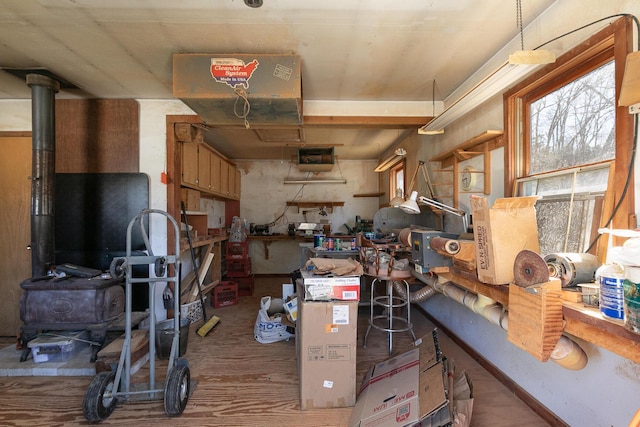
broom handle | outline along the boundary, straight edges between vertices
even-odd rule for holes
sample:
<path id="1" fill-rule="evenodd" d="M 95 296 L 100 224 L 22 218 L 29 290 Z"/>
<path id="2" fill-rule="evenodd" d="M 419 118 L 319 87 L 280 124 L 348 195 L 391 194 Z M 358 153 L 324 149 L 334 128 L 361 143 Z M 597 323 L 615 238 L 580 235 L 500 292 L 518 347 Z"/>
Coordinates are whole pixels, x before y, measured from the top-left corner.
<path id="1" fill-rule="evenodd" d="M 198 288 L 201 305 L 203 314 L 203 319 L 206 323 L 207 318 L 205 306 L 199 276 L 199 269 L 196 263 L 195 253 L 192 241 L 187 218 L 186 210 L 184 202 L 181 202 L 181 208 L 183 215 L 186 228 L 186 232 L 192 261 L 195 274 L 196 278 L 196 283 Z"/>

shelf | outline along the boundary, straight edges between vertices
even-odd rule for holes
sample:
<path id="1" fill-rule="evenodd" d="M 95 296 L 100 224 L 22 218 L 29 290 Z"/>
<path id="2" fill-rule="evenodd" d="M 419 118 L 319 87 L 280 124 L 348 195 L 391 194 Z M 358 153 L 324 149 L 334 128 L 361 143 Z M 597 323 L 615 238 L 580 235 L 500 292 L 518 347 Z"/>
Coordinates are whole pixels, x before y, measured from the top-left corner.
<path id="1" fill-rule="evenodd" d="M 504 146 L 503 137 L 504 132 L 500 130 L 488 130 L 475 136 L 451 149 L 440 154 L 430 159 L 433 162 L 440 162 L 443 168 L 452 166 L 455 158 L 458 161 L 464 161 L 483 154 L 487 151 L 490 151 Z"/>
<path id="2" fill-rule="evenodd" d="M 636 363 L 640 363 L 640 336 L 625 329 L 623 325 L 603 317 L 596 308 L 587 307 L 581 303 L 563 301 L 564 332 L 612 352 Z M 437 274 L 444 279 L 448 280 L 461 287 L 475 293 L 483 295 L 509 308 L 509 293 L 507 285 L 496 286 L 480 283 L 474 274 L 451 267 L 450 272 Z"/>
<path id="3" fill-rule="evenodd" d="M 303 208 L 324 208 L 328 209 L 333 210 L 334 207 L 339 207 L 344 206 L 344 202 L 326 201 L 287 201 L 287 206 L 294 206 L 298 208 L 298 209 Z"/>
<path id="4" fill-rule="evenodd" d="M 369 197 L 379 197 L 385 194 L 384 192 L 377 192 L 375 193 L 368 193 L 354 194 L 353 196 L 354 198 Z"/>

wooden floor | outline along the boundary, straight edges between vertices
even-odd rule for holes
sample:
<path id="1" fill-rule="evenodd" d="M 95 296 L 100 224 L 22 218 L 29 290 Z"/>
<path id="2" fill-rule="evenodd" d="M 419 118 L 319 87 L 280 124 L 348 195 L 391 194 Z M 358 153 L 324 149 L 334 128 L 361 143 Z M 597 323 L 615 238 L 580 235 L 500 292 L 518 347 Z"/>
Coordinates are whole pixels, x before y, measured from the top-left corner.
<path id="1" fill-rule="evenodd" d="M 281 296 L 281 284 L 289 282 L 288 276 L 257 278 L 253 297 L 241 297 L 239 305 L 214 310 L 208 307 L 207 314 L 215 313 L 222 321 L 203 339 L 194 333 L 200 323 L 192 325 L 186 357 L 189 362 L 194 390 L 183 415 L 172 418 L 165 414 L 162 401 L 133 402 L 119 403 L 111 416 L 101 424 L 123 426 L 214 426 L 219 427 L 266 426 L 289 426 L 293 427 L 316 426 L 347 426 L 352 408 L 300 410 L 296 370 L 295 341 L 261 344 L 253 339 L 253 329 L 261 295 Z M 82 413 L 83 398 L 91 377 L 0 377 L 0 426 L 61 426 L 88 425 Z M 439 331 L 439 342 L 444 355 L 454 360 L 457 371 L 466 370 L 473 383 L 475 399 L 471 426 L 548 426 L 546 422 L 524 404 L 443 333 Z M 359 343 L 357 359 L 358 383 L 371 364 L 384 359 L 386 355 L 386 340 L 380 331 L 371 332 L 367 349 L 361 347 L 368 316 L 365 306 L 359 318 Z M 434 326 L 417 310 L 413 310 L 416 336 L 430 333 Z M 398 347 L 410 344 L 409 334 L 399 334 L 394 344 Z M 134 381 L 142 381 L 145 376 L 144 369 L 134 376 Z M 15 339 L 0 337 L 0 344 L 7 345 Z M 164 379 L 165 370 L 156 369 L 160 383 Z"/>

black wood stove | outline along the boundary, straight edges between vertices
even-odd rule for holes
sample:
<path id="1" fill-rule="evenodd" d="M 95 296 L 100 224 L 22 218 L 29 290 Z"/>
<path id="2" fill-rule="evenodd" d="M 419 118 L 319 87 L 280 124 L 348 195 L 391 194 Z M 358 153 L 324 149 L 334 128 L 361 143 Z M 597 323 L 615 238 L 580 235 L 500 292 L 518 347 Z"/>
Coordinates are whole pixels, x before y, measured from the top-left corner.
<path id="1" fill-rule="evenodd" d="M 21 283 L 22 293 L 20 301 L 20 316 L 23 323 L 21 328 L 23 349 L 20 360 L 24 361 L 28 358 L 30 350 L 27 344 L 32 339 L 42 330 L 56 331 L 87 330 L 89 334 L 89 341 L 94 342 L 91 362 L 95 361 L 97 353 L 104 343 L 110 323 L 119 318 L 123 312 L 125 303 L 125 298 L 122 279 L 96 277 L 91 278 L 67 277 L 61 279 L 42 277 L 27 279 Z"/>

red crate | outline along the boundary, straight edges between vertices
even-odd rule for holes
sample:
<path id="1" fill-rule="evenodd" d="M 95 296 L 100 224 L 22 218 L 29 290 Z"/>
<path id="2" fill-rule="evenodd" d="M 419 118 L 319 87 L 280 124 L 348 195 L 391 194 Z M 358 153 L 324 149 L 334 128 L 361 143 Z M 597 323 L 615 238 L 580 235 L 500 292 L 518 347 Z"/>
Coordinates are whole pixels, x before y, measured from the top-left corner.
<path id="1" fill-rule="evenodd" d="M 234 277 L 232 280 L 237 283 L 238 287 L 238 296 L 252 296 L 254 287 L 254 276 L 252 275 L 247 277 Z"/>
<path id="2" fill-rule="evenodd" d="M 243 242 L 226 242 L 225 247 L 225 256 L 228 261 L 230 259 L 235 260 L 241 260 L 249 258 L 249 248 L 248 241 Z"/>
<path id="3" fill-rule="evenodd" d="M 212 301 L 212 306 L 215 308 L 219 308 L 238 304 L 238 287 L 237 283 L 230 281 L 222 281 L 216 286 L 215 286 L 212 292 L 213 296 Z"/>
<path id="4" fill-rule="evenodd" d="M 251 257 L 245 260 L 226 260 L 226 275 L 233 278 L 240 277 L 246 277 L 251 275 Z"/>

